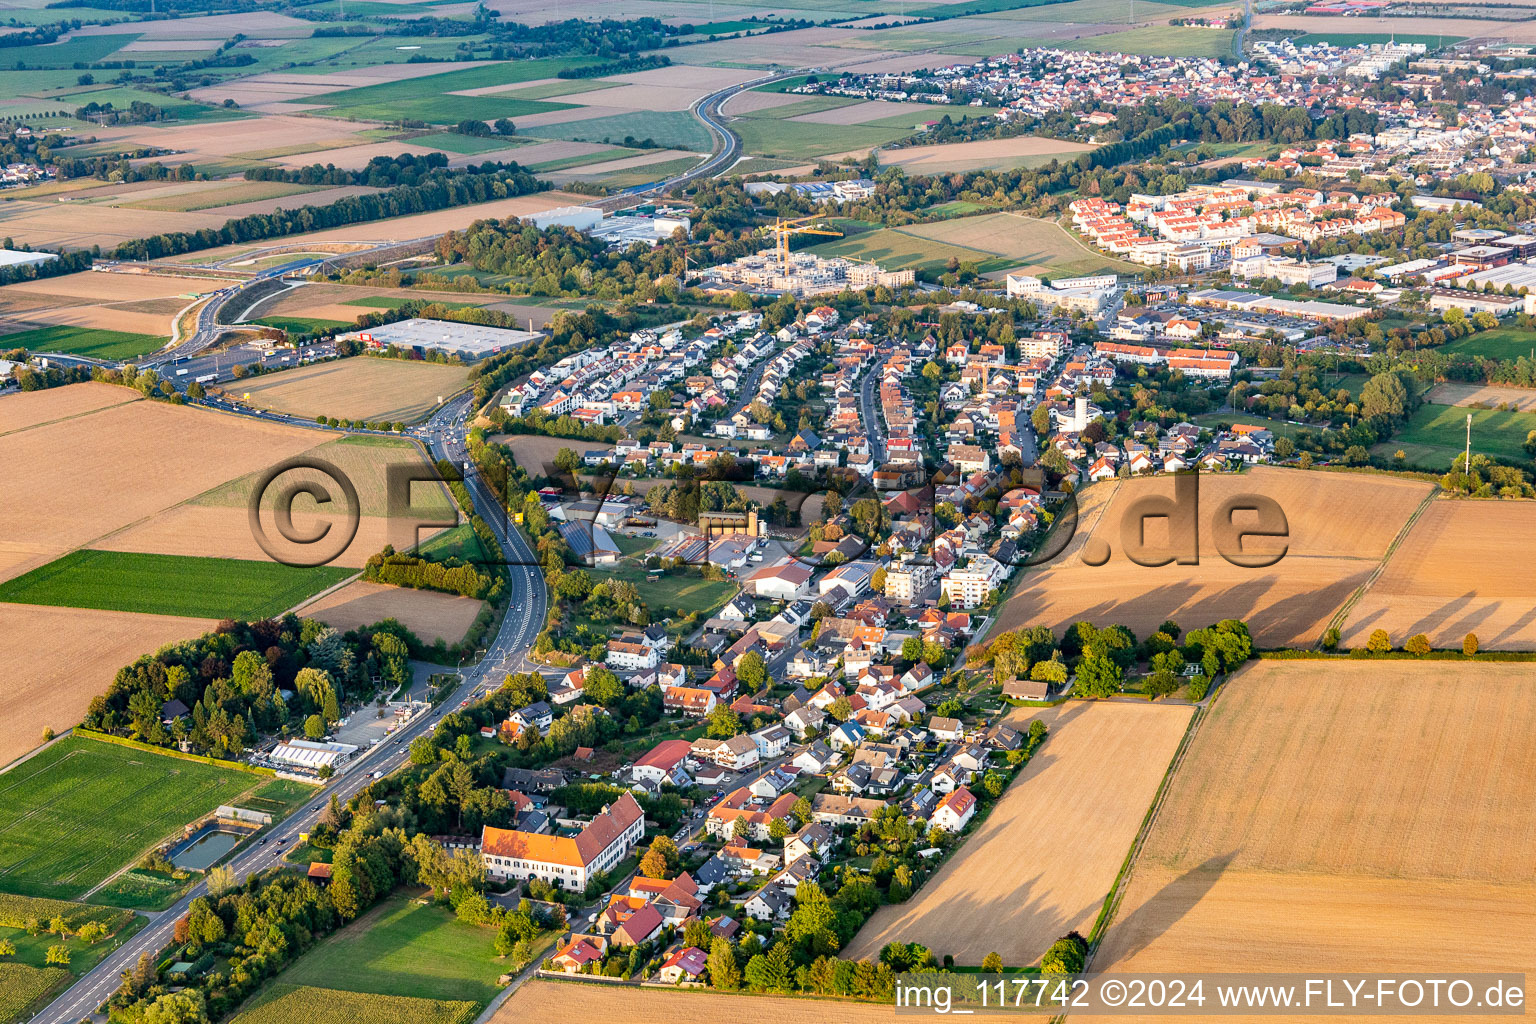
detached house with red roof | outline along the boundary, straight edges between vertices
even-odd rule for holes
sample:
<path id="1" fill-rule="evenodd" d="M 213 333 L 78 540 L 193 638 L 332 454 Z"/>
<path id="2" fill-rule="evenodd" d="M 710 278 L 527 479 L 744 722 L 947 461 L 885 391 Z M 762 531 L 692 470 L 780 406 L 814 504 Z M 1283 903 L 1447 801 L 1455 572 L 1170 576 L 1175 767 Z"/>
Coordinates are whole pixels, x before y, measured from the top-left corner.
<path id="1" fill-rule="evenodd" d="M 943 828 L 951 834 L 958 834 L 967 826 L 974 816 L 976 808 L 976 798 L 966 787 L 960 786 L 949 793 L 943 798 L 929 819 L 930 826 Z"/>
<path id="2" fill-rule="evenodd" d="M 582 891 L 593 874 L 611 869 L 631 852 L 644 834 L 644 813 L 632 794 L 626 793 L 589 822 L 576 837 L 532 833 L 485 826 L 482 833 L 481 856 L 488 876 L 496 880 L 541 878 L 568 890 Z"/>

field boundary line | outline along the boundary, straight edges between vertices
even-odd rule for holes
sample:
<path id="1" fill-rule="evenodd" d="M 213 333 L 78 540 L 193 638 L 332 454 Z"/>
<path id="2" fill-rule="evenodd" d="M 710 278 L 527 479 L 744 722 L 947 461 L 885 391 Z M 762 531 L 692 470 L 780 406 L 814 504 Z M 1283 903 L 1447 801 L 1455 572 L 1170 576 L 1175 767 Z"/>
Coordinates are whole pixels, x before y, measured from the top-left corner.
<path id="1" fill-rule="evenodd" d="M 363 577 L 363 570 L 359 570 L 357 573 L 303 600 L 299 603 L 286 610 L 283 614 L 297 614 L 302 609 L 355 582 Z"/>
<path id="2" fill-rule="evenodd" d="M 52 420 L 27 424 L 8 431 L 0 432 L 0 437 L 44 427 L 120 408 L 138 401 L 143 401 L 147 400 L 144 396 L 135 392 L 137 396 L 114 404 L 84 411 L 67 416 L 59 417 Z"/>
<path id="3" fill-rule="evenodd" d="M 1432 490 L 1408 518 L 1390 543 L 1374 570 L 1350 596 L 1325 626 L 1325 636 L 1328 630 L 1337 629 L 1341 633 L 1349 614 L 1353 608 L 1384 572 L 1391 560 L 1422 515 L 1438 497 L 1438 490 Z M 1320 636 L 1317 646 L 1321 646 L 1322 640 Z"/>
<path id="4" fill-rule="evenodd" d="M 1197 707 L 1174 754 L 1133 841 L 1120 870 L 1107 895 L 1088 937 L 1089 949 L 1086 957 L 1084 971 L 1091 964 L 1104 935 L 1111 924 L 1133 876 L 1135 865 L 1144 847 L 1178 770 L 1182 765 L 1204 719 L 1224 688 L 1225 684 L 1213 693 L 1206 704 Z"/>

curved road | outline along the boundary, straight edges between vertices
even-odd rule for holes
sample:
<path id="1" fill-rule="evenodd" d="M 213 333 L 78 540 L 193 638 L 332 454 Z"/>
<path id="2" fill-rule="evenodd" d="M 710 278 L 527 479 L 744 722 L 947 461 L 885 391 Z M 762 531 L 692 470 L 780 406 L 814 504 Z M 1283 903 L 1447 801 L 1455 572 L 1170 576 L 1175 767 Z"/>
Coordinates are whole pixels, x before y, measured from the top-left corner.
<path id="1" fill-rule="evenodd" d="M 488 485 L 470 465 L 464 479 L 476 510 L 497 537 L 508 560 L 511 594 L 499 631 L 477 664 L 463 672 L 464 680 L 437 708 L 424 712 L 383 741 L 360 754 L 346 773 L 324 784 L 309 801 L 227 862 L 239 878 L 277 866 L 300 834 L 311 829 L 333 794 L 345 803 L 368 785 L 375 773 L 388 774 L 406 763 L 410 741 L 432 730 L 446 713 L 498 686 L 506 674 L 534 668 L 526 657 L 546 618 L 547 594 L 541 569 L 523 536 L 507 524 L 503 508 Z M 90 1016 L 120 986 L 122 976 L 145 951 L 155 956 L 171 942 L 175 921 L 185 914 L 192 899 L 207 893 L 201 882 L 167 910 L 153 916 L 149 924 L 76 981 L 33 1018 L 33 1024 L 72 1024 Z M 694 113 L 717 140 L 713 155 L 686 172 L 658 183 L 590 204 L 599 207 L 629 205 L 643 195 L 668 193 L 699 178 L 716 175 L 734 165 L 741 153 L 741 141 L 725 124 L 719 107 L 734 94 L 786 76 L 777 73 L 714 92 L 697 103 Z M 157 366 L 196 354 L 213 345 L 222 331 L 217 317 L 222 309 L 253 284 L 300 271 L 325 260 L 311 257 L 266 270 L 243 282 L 216 291 L 199 311 L 193 335 L 140 365 Z M 413 431 L 436 459 L 445 459 L 463 468 L 469 465 L 466 447 L 467 418 L 473 413 L 473 392 L 466 392 L 445 403 L 425 424 Z M 289 420 L 284 417 L 230 405 L 219 408 L 268 419 Z M 292 419 L 294 424 L 314 427 L 313 423 Z"/>
<path id="2" fill-rule="evenodd" d="M 311 829 L 334 793 L 344 803 L 368 785 L 374 773 L 388 774 L 406 763 L 410 741 L 434 728 L 445 714 L 497 687 L 508 673 L 532 667 L 525 657 L 544 622 L 548 595 L 534 555 L 519 532 L 505 525 L 498 500 L 478 473 L 470 472 L 464 478 L 476 509 L 495 534 L 510 563 L 511 590 L 507 608 L 497 634 L 477 664 L 463 671 L 463 682 L 436 708 L 418 713 L 417 717 L 375 746 L 361 753 L 345 773 L 323 785 L 307 803 L 246 847 L 229 862 L 238 878 L 279 865 L 282 855 L 295 844 L 298 835 Z M 153 916 L 150 923 L 73 984 L 33 1018 L 33 1024 L 73 1024 L 90 1015 L 120 986 L 122 973 L 131 968 L 145 951 L 155 957 L 171 940 L 175 921 L 185 914 L 192 899 L 207 893 L 201 882 L 169 909 Z M 447 403 L 417 432 L 435 458 L 448 459 L 462 466 L 468 458 L 465 446 L 466 421 L 473 412 L 473 393 L 465 392 Z"/>

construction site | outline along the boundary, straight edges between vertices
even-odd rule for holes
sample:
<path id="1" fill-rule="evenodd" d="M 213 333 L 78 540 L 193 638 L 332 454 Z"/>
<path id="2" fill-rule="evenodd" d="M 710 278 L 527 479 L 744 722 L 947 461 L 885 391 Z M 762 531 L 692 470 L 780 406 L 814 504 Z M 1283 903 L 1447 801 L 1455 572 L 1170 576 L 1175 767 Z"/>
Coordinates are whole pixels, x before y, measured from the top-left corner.
<path id="1" fill-rule="evenodd" d="M 842 257 L 823 257 L 807 252 L 790 252 L 789 241 L 792 236 L 803 235 L 842 236 L 841 232 L 813 225 L 814 217 L 794 220 L 778 219 L 764 230 L 773 237 L 773 248 L 718 266 L 695 271 L 693 275 L 704 289 L 737 290 L 761 293 L 788 294 L 802 297 L 841 291 L 846 288 L 858 290 L 877 286 L 896 288 L 915 283 L 915 272 L 911 270 L 889 271 L 872 262 Z"/>

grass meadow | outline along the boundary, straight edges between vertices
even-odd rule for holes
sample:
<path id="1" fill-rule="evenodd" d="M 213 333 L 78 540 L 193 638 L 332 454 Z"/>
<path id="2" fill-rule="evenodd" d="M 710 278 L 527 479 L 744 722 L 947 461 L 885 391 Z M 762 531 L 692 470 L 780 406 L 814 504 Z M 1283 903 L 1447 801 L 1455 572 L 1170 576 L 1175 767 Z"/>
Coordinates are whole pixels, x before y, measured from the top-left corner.
<path id="1" fill-rule="evenodd" d="M 354 923 L 315 947 L 280 976 L 281 982 L 298 986 L 332 987 L 344 986 L 350 991 L 380 996 L 409 996 L 432 1000 L 470 1000 L 476 1008 L 484 1006 L 499 991 L 495 981 L 506 968 L 492 952 L 493 931 L 461 922 L 448 909 L 397 896 L 387 900 Z"/>
<path id="2" fill-rule="evenodd" d="M 222 768 L 79 737 L 67 737 L 0 777 L 0 891 L 61 899 L 77 898 L 179 828 L 257 785 L 261 777 L 235 769 Z"/>

